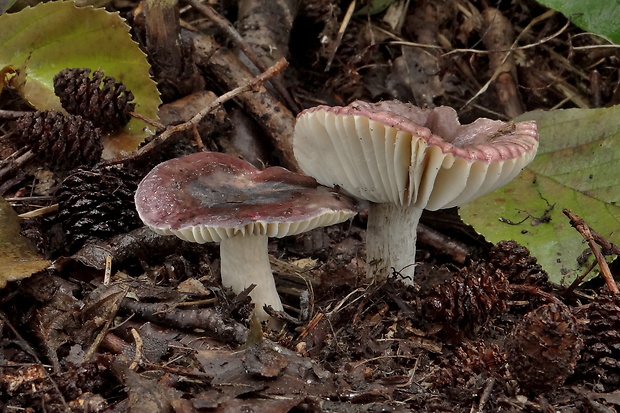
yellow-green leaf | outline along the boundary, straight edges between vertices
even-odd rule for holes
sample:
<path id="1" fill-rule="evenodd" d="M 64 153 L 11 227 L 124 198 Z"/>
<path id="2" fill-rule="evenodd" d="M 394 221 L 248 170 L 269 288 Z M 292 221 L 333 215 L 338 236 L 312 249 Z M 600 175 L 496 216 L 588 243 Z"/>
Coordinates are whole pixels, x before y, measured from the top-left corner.
<path id="1" fill-rule="evenodd" d="M 620 106 L 601 109 L 572 109 L 543 112 L 538 111 L 524 114 L 517 120 L 536 120 L 539 126 L 540 146 L 537 157 L 513 182 L 498 190 L 461 207 L 461 217 L 492 242 L 507 239 L 513 239 L 527 247 L 549 273 L 555 283 L 570 282 L 585 269 L 581 254 L 589 248 L 581 236 L 570 224 L 562 209 L 567 208 L 585 220 L 596 231 L 616 244 L 620 242 Z"/>
<path id="2" fill-rule="evenodd" d="M 9 66 L 19 70 L 19 76 L 13 81 L 24 98 L 37 110 L 60 109 L 60 103 L 53 91 L 53 77 L 61 70 L 67 68 L 86 68 L 103 71 L 106 75 L 124 83 L 135 96 L 136 112 L 150 119 L 157 119 L 157 109 L 161 102 L 158 91 L 149 74 L 149 65 L 144 54 L 130 36 L 128 26 L 117 13 L 111 13 L 99 8 L 88 7 L 78 8 L 73 2 L 54 1 L 23 9 L 19 12 L 0 15 L 0 69 Z M 142 122 L 133 118 L 121 134 L 108 139 L 105 145 L 104 157 L 117 156 L 120 151 L 133 151 L 143 139 L 153 132 Z"/>

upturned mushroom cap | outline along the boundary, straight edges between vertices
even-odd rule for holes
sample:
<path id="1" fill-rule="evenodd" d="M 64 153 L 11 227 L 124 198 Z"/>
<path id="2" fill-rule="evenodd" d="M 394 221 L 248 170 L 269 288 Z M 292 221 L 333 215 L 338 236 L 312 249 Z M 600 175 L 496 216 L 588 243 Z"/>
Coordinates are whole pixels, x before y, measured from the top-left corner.
<path id="1" fill-rule="evenodd" d="M 319 186 L 313 178 L 297 174 L 280 167 L 271 167 L 261 171 L 241 160 L 216 152 L 202 152 L 167 161 L 157 166 L 146 176 L 137 189 L 135 198 L 138 214 L 145 224 L 160 234 L 173 234 L 182 239 L 199 243 L 216 242 L 239 235 L 264 235 L 270 237 L 282 237 L 301 233 L 320 226 L 326 226 L 344 221 L 356 214 L 355 205 L 347 198 L 326 187 Z"/>
<path id="2" fill-rule="evenodd" d="M 375 104 L 357 101 L 345 107 L 320 106 L 308 109 L 299 114 L 295 128 L 294 147 L 295 155 L 302 170 L 323 185 L 338 186 L 350 195 L 376 203 L 390 202 L 402 206 L 412 205 L 431 210 L 453 207 L 472 200 L 502 186 L 514 178 L 535 156 L 538 145 L 536 122 L 508 122 L 480 119 L 468 125 L 460 125 L 455 109 L 447 107 L 423 109 L 397 101 L 388 101 Z"/>

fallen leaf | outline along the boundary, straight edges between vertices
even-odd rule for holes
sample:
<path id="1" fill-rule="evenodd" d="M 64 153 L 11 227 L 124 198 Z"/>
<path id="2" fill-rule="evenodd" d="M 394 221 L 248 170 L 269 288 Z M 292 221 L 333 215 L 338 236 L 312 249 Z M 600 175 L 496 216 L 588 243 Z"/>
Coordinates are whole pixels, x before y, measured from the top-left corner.
<path id="1" fill-rule="evenodd" d="M 27 239 L 20 235 L 20 231 L 19 218 L 17 214 L 5 199 L 0 197 L 0 288 L 4 288 L 8 282 L 27 278 L 34 274 L 48 267 L 50 262 L 41 258 L 34 245 Z"/>
<path id="2" fill-rule="evenodd" d="M 555 283 L 570 282 L 584 270 L 588 263 L 578 259 L 588 247 L 581 236 L 570 224 L 561 209 L 567 208 L 582 218 L 596 231 L 614 243 L 620 243 L 620 138 L 620 106 L 598 109 L 575 109 L 528 112 L 516 120 L 537 120 L 539 129 L 540 145 L 537 157 L 516 179 L 502 188 L 461 207 L 460 212 L 463 219 L 492 242 L 512 239 L 529 248 Z"/>
<path id="3" fill-rule="evenodd" d="M 620 26 L 618 23 L 620 20 L 620 5 L 617 1 L 601 0 L 538 0 L 538 2 L 548 7 L 560 12 L 568 18 L 575 24 L 582 29 L 606 36 L 612 41 L 616 43 L 620 43 Z"/>

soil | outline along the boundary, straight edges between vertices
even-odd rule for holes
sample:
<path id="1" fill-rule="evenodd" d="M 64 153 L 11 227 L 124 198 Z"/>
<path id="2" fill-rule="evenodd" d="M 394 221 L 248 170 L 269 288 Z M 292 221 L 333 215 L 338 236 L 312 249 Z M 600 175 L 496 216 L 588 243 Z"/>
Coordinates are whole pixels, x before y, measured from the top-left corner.
<path id="1" fill-rule="evenodd" d="M 554 285 L 526 249 L 508 240 L 493 246 L 460 220 L 455 209 L 424 213 L 419 231 L 416 274 L 412 287 L 395 271 L 384 282 L 365 278 L 365 210 L 349 222 L 270 242 L 270 259 L 286 312 L 272 314 L 284 321 L 276 332 L 250 318 L 253 308 L 246 291 L 236 297 L 219 283 L 219 251 L 215 244 L 197 245 L 158 235 L 141 226 L 132 198 L 139 180 L 158 162 L 201 150 L 218 151 L 243 158 L 258 167 L 277 165 L 297 168 L 289 147 L 294 117 L 301 109 L 321 104 L 342 106 L 357 99 L 372 102 L 397 98 L 423 107 L 454 106 L 464 124 L 481 117 L 509 120 L 528 110 L 607 107 L 620 103 L 620 58 L 616 47 L 598 47 L 606 43 L 532 1 L 423 0 L 394 2 L 386 12 L 346 14 L 351 2 L 334 0 L 296 1 L 227 0 L 179 3 L 179 19 L 154 28 L 134 1 L 114 0 L 105 7 L 121 12 L 131 26 L 133 35 L 149 56 L 163 98 L 161 122 L 178 126 L 227 91 L 251 83 L 186 131 L 155 139 L 135 156 L 113 162 L 75 167 L 41 157 L 18 165 L 12 162 L 13 140 L 2 139 L 1 191 L 22 218 L 21 231 L 53 265 L 0 291 L 0 405 L 4 411 L 49 412 L 507 412 L 616 412 L 620 403 L 620 300 L 608 283 L 597 278 L 576 287 Z M 0 98 L 0 110 L 26 109 L 9 89 Z M 290 62 L 285 69 L 275 68 L 265 83 L 252 79 L 284 57 Z M 3 118 L 1 129 L 7 137 L 15 135 L 15 123 Z M 158 31 L 178 41 L 154 43 Z M 618 276 L 616 261 L 610 271 Z"/>

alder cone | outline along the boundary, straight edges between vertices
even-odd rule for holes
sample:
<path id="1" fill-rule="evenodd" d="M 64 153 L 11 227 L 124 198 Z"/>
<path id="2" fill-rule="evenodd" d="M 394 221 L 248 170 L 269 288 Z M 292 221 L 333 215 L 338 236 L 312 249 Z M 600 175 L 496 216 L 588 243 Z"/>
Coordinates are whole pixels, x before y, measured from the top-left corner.
<path id="1" fill-rule="evenodd" d="M 92 123 L 82 117 L 71 115 L 67 116 L 55 111 L 38 111 L 27 113 L 16 120 L 11 138 L 16 145 L 29 147 L 34 154 L 48 165 L 52 170 L 69 170 L 79 166 L 92 166 L 100 160 L 103 148 L 100 130 L 94 127 Z"/>
<path id="2" fill-rule="evenodd" d="M 57 193 L 59 211 L 56 220 L 60 223 L 68 241 L 68 248 L 69 252 L 76 252 L 89 238 L 107 239 L 117 234 L 128 232 L 142 225 L 135 208 L 134 199 L 134 194 L 140 178 L 137 173 L 122 167 L 111 166 L 90 170 L 78 170 L 63 181 Z"/>
<path id="3" fill-rule="evenodd" d="M 620 296 L 606 294 L 600 296 L 590 304 L 576 309 L 575 314 L 578 318 L 584 321 L 583 337 L 584 345 L 580 361 L 576 369 L 580 373 L 594 379 L 605 386 L 608 391 L 616 390 L 620 384 Z"/>
<path id="4" fill-rule="evenodd" d="M 486 341 L 470 342 L 466 341 L 452 349 L 448 355 L 440 358 L 439 363 L 439 368 L 435 371 L 431 377 L 434 387 L 439 389 L 448 388 L 466 388 L 472 379 L 480 375 L 495 377 L 503 377 L 506 375 L 505 368 L 505 357 L 497 345 Z"/>
<path id="5" fill-rule="evenodd" d="M 444 332 L 458 334 L 475 332 L 487 323 L 490 318 L 506 309 L 506 300 L 509 294 L 508 283 L 504 274 L 490 265 L 477 264 L 470 268 L 463 269 L 451 279 L 435 286 L 429 294 L 423 298 L 422 307 L 425 320 L 432 323 L 442 324 Z"/>
<path id="6" fill-rule="evenodd" d="M 507 360 L 509 368 L 514 378 L 527 390 L 538 393 L 552 390 L 561 385 L 573 372 L 580 354 L 583 341 L 580 334 L 577 320 L 564 304 L 558 302 L 541 306 L 525 315 L 523 319 L 516 325 L 507 340 Z"/>
<path id="7" fill-rule="evenodd" d="M 134 96 L 123 83 L 117 82 L 113 77 L 105 76 L 101 71 L 96 71 L 91 75 L 90 69 L 78 68 L 69 68 L 61 71 L 54 78 L 54 91 L 59 98 L 63 107 L 68 113 L 81 116 L 89 120 L 96 126 L 107 132 L 119 129 L 126 125 L 131 118 L 130 113 L 135 109 Z"/>
<path id="8" fill-rule="evenodd" d="M 502 271 L 507 277 L 510 283 L 517 284 L 525 284 L 538 286 L 546 290 L 550 286 L 547 274 L 537 262 L 536 258 L 530 256 L 530 251 L 525 247 L 518 244 L 517 242 L 511 240 L 509 241 L 501 241 L 492 247 L 489 253 L 489 262 L 494 266 Z"/>

